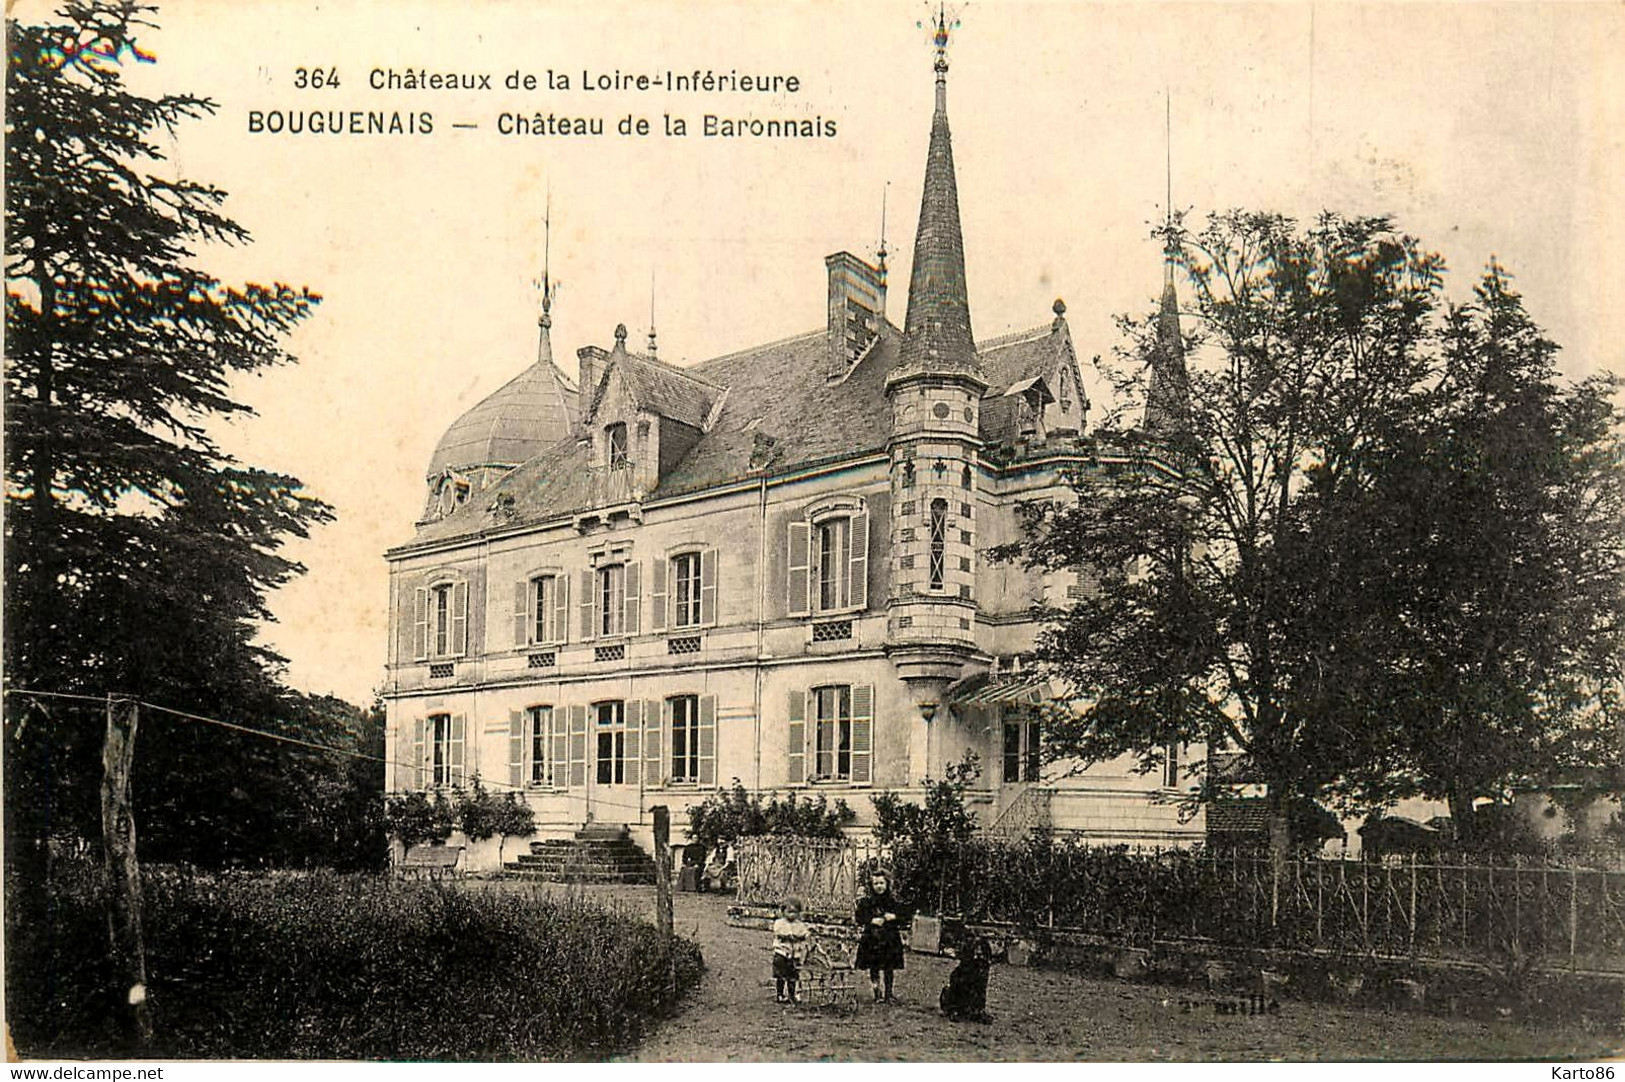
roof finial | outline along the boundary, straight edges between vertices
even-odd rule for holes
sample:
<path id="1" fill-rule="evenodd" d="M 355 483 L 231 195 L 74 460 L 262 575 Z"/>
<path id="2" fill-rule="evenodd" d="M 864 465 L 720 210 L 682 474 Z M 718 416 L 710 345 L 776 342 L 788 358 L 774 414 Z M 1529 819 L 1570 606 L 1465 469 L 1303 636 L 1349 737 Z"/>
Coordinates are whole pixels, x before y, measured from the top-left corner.
<path id="1" fill-rule="evenodd" d="M 655 358 L 657 353 L 657 343 L 655 323 L 655 271 L 651 268 L 650 287 L 650 320 L 648 336 L 648 353 L 651 358 Z"/>
<path id="2" fill-rule="evenodd" d="M 936 53 L 934 68 L 936 75 L 936 112 L 946 113 L 946 75 L 948 68 L 947 51 L 952 30 L 959 27 L 958 6 L 954 15 L 948 15 L 945 0 L 938 0 L 938 10 L 930 19 L 931 40 Z M 926 23 L 917 24 L 924 28 Z"/>
<path id="3" fill-rule="evenodd" d="M 1165 261 L 1170 273 L 1178 250 L 1176 228 L 1172 202 L 1171 127 L 1171 92 L 1165 85 L 1165 145 L 1166 191 L 1164 236 L 1164 249 Z"/>
<path id="4" fill-rule="evenodd" d="M 879 245 L 877 253 L 878 261 L 878 268 L 881 272 L 886 270 L 886 260 L 888 253 L 886 242 L 887 198 L 890 184 L 889 180 L 883 183 L 882 204 L 882 215 L 881 219 Z"/>
<path id="5" fill-rule="evenodd" d="M 550 314 L 552 295 L 550 276 L 550 213 L 551 193 L 549 180 L 544 211 L 544 268 L 542 298 L 542 312 L 538 322 L 543 329 L 551 327 L 551 318 Z"/>

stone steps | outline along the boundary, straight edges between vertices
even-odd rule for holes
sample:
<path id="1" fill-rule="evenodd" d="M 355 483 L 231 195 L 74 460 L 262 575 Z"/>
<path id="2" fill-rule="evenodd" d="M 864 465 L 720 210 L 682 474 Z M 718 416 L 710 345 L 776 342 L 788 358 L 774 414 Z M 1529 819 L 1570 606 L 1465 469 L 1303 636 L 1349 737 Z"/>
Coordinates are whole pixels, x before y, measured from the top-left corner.
<path id="1" fill-rule="evenodd" d="M 554 882 L 651 884 L 654 880 L 654 866 L 651 857 L 632 842 L 625 826 L 594 824 L 577 831 L 574 839 L 549 839 L 530 843 L 530 853 L 520 854 L 504 865 L 504 875 L 511 878 Z"/>

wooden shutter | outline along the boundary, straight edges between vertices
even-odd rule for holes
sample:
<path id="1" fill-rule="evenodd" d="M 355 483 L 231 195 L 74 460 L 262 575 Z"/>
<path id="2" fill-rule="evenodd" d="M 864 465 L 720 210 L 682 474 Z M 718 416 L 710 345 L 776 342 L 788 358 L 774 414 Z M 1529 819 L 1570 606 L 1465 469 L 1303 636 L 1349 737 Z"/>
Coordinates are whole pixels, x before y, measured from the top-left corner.
<path id="1" fill-rule="evenodd" d="M 581 595 L 579 599 L 581 636 L 584 642 L 596 637 L 596 604 L 597 592 L 594 588 L 594 572 L 590 569 L 580 572 L 579 581 Z"/>
<path id="2" fill-rule="evenodd" d="M 807 615 L 810 611 L 811 577 L 809 560 L 810 534 L 809 524 L 804 521 L 794 521 L 789 524 L 787 576 L 788 590 L 788 611 L 791 616 Z"/>
<path id="3" fill-rule="evenodd" d="M 624 609 L 621 633 L 628 635 L 636 635 L 640 633 L 640 613 L 641 609 L 640 578 L 641 563 L 628 560 L 624 567 Z"/>
<path id="4" fill-rule="evenodd" d="M 851 606 L 860 609 L 868 608 L 867 588 L 869 537 L 869 515 L 865 512 L 854 513 L 850 521 L 849 596 Z"/>
<path id="5" fill-rule="evenodd" d="M 855 784 L 867 784 L 873 781 L 873 708 L 874 694 L 872 685 L 854 685 L 851 692 L 851 746 L 850 753 L 851 781 Z"/>
<path id="6" fill-rule="evenodd" d="M 643 724 L 642 708 L 644 703 L 639 700 L 628 700 L 623 705 L 624 734 L 623 768 L 626 784 L 637 784 L 640 778 L 639 765 L 641 761 L 641 736 Z"/>
<path id="7" fill-rule="evenodd" d="M 510 713 L 509 736 L 509 785 L 518 788 L 526 782 L 525 763 L 527 747 L 526 716 L 524 711 L 513 709 Z"/>
<path id="8" fill-rule="evenodd" d="M 700 624 L 707 627 L 717 622 L 717 549 L 709 548 L 702 551 L 700 555 Z"/>
<path id="9" fill-rule="evenodd" d="M 569 707 L 569 786 L 579 788 L 585 786 L 587 739 L 587 717 L 588 709 L 585 704 L 574 704 Z"/>
<path id="10" fill-rule="evenodd" d="M 716 785 L 716 695 L 707 695 L 699 697 L 698 768 L 698 784 L 703 787 L 711 787 Z"/>
<path id="11" fill-rule="evenodd" d="M 554 577 L 555 593 L 553 623 L 550 633 L 550 641 L 561 643 L 568 641 L 567 631 L 569 619 L 569 578 L 567 574 L 561 573 Z"/>
<path id="12" fill-rule="evenodd" d="M 668 622 L 668 566 L 670 562 L 666 557 L 657 557 L 652 561 L 651 572 L 651 631 L 658 632 L 665 630 Z"/>
<path id="13" fill-rule="evenodd" d="M 461 787 L 466 785 L 466 715 L 458 714 L 451 717 L 447 756 L 447 780 L 454 786 Z"/>
<path id="14" fill-rule="evenodd" d="M 414 625 L 413 648 L 413 660 L 423 660 L 427 658 L 429 649 L 428 636 L 428 592 L 426 588 L 420 587 L 414 589 L 413 616 Z"/>
<path id="15" fill-rule="evenodd" d="M 428 747 L 426 729 L 427 719 L 416 719 L 413 724 L 414 728 L 413 756 L 412 761 L 415 765 L 415 783 L 413 787 L 418 790 L 426 790 L 429 786 L 427 762 Z"/>
<path id="16" fill-rule="evenodd" d="M 666 775 L 663 760 L 665 742 L 664 738 L 670 722 L 670 702 L 649 700 L 643 703 L 644 732 L 643 739 L 643 786 L 647 789 L 662 787 Z"/>
<path id="17" fill-rule="evenodd" d="M 800 785 L 806 782 L 806 692 L 801 689 L 791 689 L 788 698 L 788 726 L 787 737 L 788 771 L 787 776 L 789 784 Z"/>
<path id="18" fill-rule="evenodd" d="M 468 651 L 467 635 L 468 615 L 468 582 L 460 581 L 453 585 L 452 644 L 451 653 L 458 656 L 466 655 Z"/>
<path id="19" fill-rule="evenodd" d="M 515 583 L 514 592 L 513 623 L 514 646 L 520 649 L 531 642 L 531 629 L 534 625 L 531 615 L 531 604 L 534 597 L 534 583 L 530 580 L 521 580 Z"/>
<path id="20" fill-rule="evenodd" d="M 560 789 L 567 788 L 569 783 L 569 760 L 568 735 L 565 716 L 560 716 L 566 712 L 554 707 L 549 714 L 551 764 L 550 777 L 552 787 Z"/>

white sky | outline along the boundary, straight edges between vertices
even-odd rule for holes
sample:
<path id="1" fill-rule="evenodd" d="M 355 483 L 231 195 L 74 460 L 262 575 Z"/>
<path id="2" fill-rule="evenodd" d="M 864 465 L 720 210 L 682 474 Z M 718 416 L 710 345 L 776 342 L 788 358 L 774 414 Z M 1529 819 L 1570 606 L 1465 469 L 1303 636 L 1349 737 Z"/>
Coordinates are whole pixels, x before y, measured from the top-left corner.
<path id="1" fill-rule="evenodd" d="M 553 191 L 554 354 L 572 375 L 578 346 L 608 343 L 618 321 L 642 344 L 654 272 L 662 358 L 694 361 L 823 325 L 825 254 L 845 248 L 871 256 L 888 180 L 893 320 L 901 324 L 933 88 L 923 3 L 686 4 L 185 2 L 160 11 L 161 29 L 141 41 L 160 61 L 130 73 L 137 87 L 193 90 L 222 104 L 217 117 L 185 126 L 171 149 L 180 172 L 231 192 L 227 210 L 256 237 L 248 249 L 205 252 L 203 262 L 225 278 L 308 284 L 327 299 L 290 343 L 302 363 L 243 383 L 238 392 L 259 411 L 222 436 L 245 461 L 293 473 L 335 506 L 338 520 L 291 550 L 311 571 L 276 596 L 268 640 L 290 658 L 294 684 L 363 702 L 382 678 L 387 616 L 385 548 L 410 539 L 432 447 L 448 424 L 533 359 L 544 192 Z M 1453 266 L 1451 294 L 1463 297 L 1492 253 L 1512 270 L 1534 316 L 1564 345 L 1567 370 L 1625 369 L 1617 254 L 1625 247 L 1625 7 L 1609 4 L 1020 4 L 975 0 L 954 40 L 949 90 L 974 326 L 979 339 L 1045 322 L 1060 295 L 1082 356 L 1110 351 L 1113 314 L 1145 307 L 1161 283 L 1158 248 L 1146 235 L 1164 200 L 1163 88 L 1172 90 L 1175 203 L 1202 212 L 1238 206 L 1309 216 L 1322 208 L 1391 215 Z M 579 115 L 680 115 L 833 116 L 834 140 L 503 139 L 492 130 L 499 110 Z M 799 75 L 803 92 L 792 97 L 503 92 L 502 75 L 547 70 L 732 70 Z M 432 109 L 437 129 L 430 138 L 248 135 L 252 108 Z M 365 86 L 375 65 L 492 73 L 494 93 L 387 93 Z M 294 67 L 338 66 L 340 90 L 294 91 Z"/>

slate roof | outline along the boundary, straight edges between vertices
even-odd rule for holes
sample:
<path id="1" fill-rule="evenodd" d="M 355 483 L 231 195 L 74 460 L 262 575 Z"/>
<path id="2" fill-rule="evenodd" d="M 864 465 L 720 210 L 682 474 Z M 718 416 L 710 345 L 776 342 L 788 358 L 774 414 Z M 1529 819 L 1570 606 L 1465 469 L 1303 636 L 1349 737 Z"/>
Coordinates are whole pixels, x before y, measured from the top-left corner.
<path id="1" fill-rule="evenodd" d="M 1208 834 L 1245 835 L 1267 835 L 1268 829 L 1267 805 L 1262 798 L 1228 798 L 1214 801 L 1207 809 L 1206 826 Z"/>
<path id="2" fill-rule="evenodd" d="M 1056 329 L 1052 322 L 1031 329 L 999 337 L 981 345 L 981 360 L 984 376 L 988 383 L 988 396 L 1003 394 L 1015 384 L 1032 378 L 1052 376 L 1057 360 L 1057 343 L 1053 337 Z"/>
<path id="3" fill-rule="evenodd" d="M 550 360 L 541 359 L 469 409 L 448 428 L 435 449 L 427 472 L 431 477 L 448 468 L 461 470 L 490 465 L 512 466 L 523 463 L 571 432 L 575 417 L 577 395 Z"/>
<path id="4" fill-rule="evenodd" d="M 611 354 L 597 392 L 600 396 L 611 371 L 619 371 L 626 380 L 633 398 L 645 409 L 695 428 L 702 428 L 721 390 L 688 372 L 646 356 L 629 353 Z"/>
<path id="5" fill-rule="evenodd" d="M 840 383 L 828 383 L 825 374 L 826 331 L 821 329 L 699 363 L 684 369 L 638 354 L 616 355 L 610 369 L 621 365 L 641 405 L 700 429 L 720 397 L 722 406 L 693 449 L 661 478 L 650 499 L 700 490 L 754 476 L 751 459 L 771 444 L 763 465 L 770 476 L 815 464 L 883 452 L 891 435 L 892 413 L 884 386 L 898 362 L 901 333 L 889 323 L 886 332 Z M 474 534 L 486 529 L 548 520 L 587 508 L 590 501 L 590 450 L 571 436 L 554 442 L 447 517 L 421 525 L 414 540 L 420 543 Z M 1020 402 L 1019 396 L 1002 397 L 1002 391 L 1056 362 L 1050 325 L 993 341 L 982 356 L 985 369 L 999 380 L 983 401 L 983 435 L 998 438 L 1001 412 Z"/>

